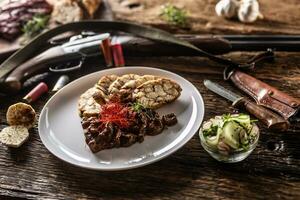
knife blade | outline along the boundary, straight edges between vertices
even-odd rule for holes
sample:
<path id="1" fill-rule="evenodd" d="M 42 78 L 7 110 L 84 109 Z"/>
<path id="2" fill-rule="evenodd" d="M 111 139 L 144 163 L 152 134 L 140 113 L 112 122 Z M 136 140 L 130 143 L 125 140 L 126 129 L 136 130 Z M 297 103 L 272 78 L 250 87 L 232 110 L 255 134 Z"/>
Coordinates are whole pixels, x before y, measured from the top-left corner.
<path id="1" fill-rule="evenodd" d="M 204 80 L 204 84 L 207 88 L 215 93 L 216 93 L 225 98 L 233 102 L 237 101 L 242 98 L 244 97 L 238 95 L 238 94 L 231 92 L 233 91 L 228 90 L 220 85 L 216 83 L 209 80 Z"/>
<path id="2" fill-rule="evenodd" d="M 233 106 L 237 108 L 243 107 L 241 108 L 243 108 L 258 119 L 265 125 L 269 128 L 275 130 L 284 131 L 288 130 L 289 126 L 290 126 L 289 122 L 279 115 L 269 110 L 268 109 L 258 105 L 247 98 L 239 95 L 223 87 L 217 83 L 214 82 L 209 80 L 204 80 L 204 84 L 208 89 L 221 96 L 231 101 Z"/>

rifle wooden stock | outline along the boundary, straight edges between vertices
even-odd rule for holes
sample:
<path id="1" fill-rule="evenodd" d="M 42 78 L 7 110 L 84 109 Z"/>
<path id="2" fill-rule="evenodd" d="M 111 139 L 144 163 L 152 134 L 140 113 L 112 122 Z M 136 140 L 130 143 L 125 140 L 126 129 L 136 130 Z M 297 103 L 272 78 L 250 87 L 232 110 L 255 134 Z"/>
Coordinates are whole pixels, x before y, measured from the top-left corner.
<path id="1" fill-rule="evenodd" d="M 10 87 L 10 93 L 13 93 L 18 91 L 22 88 L 22 84 L 25 80 L 26 79 L 40 72 L 44 71 L 48 69 L 50 63 L 54 63 L 63 62 L 66 58 L 64 55 L 64 53 L 61 48 L 53 48 L 40 54 L 37 56 L 30 59 L 22 64 L 10 73 L 7 77 L 5 81 L 6 84 L 9 89 Z M 75 59 L 76 55 L 69 54 L 67 58 L 70 59 Z"/>

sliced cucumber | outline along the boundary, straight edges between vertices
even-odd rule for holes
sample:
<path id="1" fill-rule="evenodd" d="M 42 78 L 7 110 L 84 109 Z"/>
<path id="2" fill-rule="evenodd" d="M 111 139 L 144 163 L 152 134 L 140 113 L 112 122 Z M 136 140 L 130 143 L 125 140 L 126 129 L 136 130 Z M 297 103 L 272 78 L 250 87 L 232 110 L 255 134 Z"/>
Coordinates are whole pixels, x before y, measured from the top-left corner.
<path id="1" fill-rule="evenodd" d="M 231 118 L 232 120 L 244 125 L 246 125 L 250 124 L 251 120 L 250 122 L 250 116 L 248 115 L 242 114 L 237 115 L 235 116 L 234 114 Z"/>
<path id="2" fill-rule="evenodd" d="M 246 131 L 247 130 L 241 130 L 241 132 L 239 134 L 241 144 L 246 145 L 249 143 L 248 135 Z"/>
<path id="3" fill-rule="evenodd" d="M 216 116 L 216 117 L 211 119 L 210 121 L 212 122 L 213 126 L 217 126 L 222 127 L 223 125 L 223 121 L 222 116 Z"/>
<path id="4" fill-rule="evenodd" d="M 256 137 L 259 133 L 259 129 L 257 125 L 255 124 L 253 124 L 251 130 L 249 134 L 249 136 L 254 137 Z"/>
<path id="5" fill-rule="evenodd" d="M 224 138 L 224 142 L 234 149 L 238 149 L 239 147 L 239 134 L 242 130 L 243 128 L 237 123 L 233 121 L 226 123 L 223 128 L 223 134 L 222 134 Z"/>
<path id="6" fill-rule="evenodd" d="M 218 128 L 217 133 L 216 135 L 212 137 L 208 137 L 206 141 L 208 145 L 214 148 L 218 148 L 217 147 L 221 133 L 222 133 L 222 129 L 220 128 Z"/>

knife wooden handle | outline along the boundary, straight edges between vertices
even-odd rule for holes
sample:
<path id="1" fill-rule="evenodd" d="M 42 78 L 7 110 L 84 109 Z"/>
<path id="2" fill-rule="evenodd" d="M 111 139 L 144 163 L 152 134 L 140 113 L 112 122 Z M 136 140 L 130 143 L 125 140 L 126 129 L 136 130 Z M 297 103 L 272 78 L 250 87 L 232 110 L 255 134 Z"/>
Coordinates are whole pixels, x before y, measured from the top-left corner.
<path id="1" fill-rule="evenodd" d="M 279 115 L 278 115 L 270 110 L 261 106 L 258 105 L 250 100 L 246 98 L 242 98 L 237 101 L 233 103 L 234 108 L 235 107 L 239 107 L 241 106 L 245 108 L 249 113 L 253 115 L 257 118 L 264 124 L 269 128 L 274 130 L 285 131 L 289 128 L 289 122 Z"/>

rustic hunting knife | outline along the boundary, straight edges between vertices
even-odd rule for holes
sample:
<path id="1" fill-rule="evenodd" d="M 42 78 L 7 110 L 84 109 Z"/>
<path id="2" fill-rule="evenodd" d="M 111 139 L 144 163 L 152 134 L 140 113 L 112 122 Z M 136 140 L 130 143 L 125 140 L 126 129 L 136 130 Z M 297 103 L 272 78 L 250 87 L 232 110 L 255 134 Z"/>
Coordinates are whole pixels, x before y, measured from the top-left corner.
<path id="1" fill-rule="evenodd" d="M 230 79 L 234 84 L 236 86 L 243 91 L 253 98 L 257 104 L 268 108 L 274 111 L 290 122 L 299 123 L 300 117 L 299 113 L 300 107 L 300 99 L 291 96 L 285 92 L 281 91 L 274 87 L 246 73 L 239 70 L 227 70 L 227 68 L 224 72 L 224 76 L 226 80 Z"/>
<path id="2" fill-rule="evenodd" d="M 280 116 L 265 108 L 261 106 L 260 106 L 246 98 L 239 95 L 227 89 L 216 83 L 209 80 L 204 80 L 204 85 L 210 90 L 231 101 L 233 106 L 236 107 L 242 107 L 246 109 L 246 110 L 257 118 L 269 128 L 275 130 L 286 131 L 289 127 L 289 122 Z"/>

